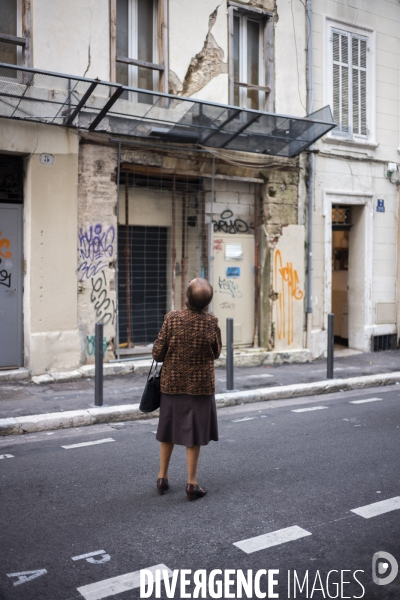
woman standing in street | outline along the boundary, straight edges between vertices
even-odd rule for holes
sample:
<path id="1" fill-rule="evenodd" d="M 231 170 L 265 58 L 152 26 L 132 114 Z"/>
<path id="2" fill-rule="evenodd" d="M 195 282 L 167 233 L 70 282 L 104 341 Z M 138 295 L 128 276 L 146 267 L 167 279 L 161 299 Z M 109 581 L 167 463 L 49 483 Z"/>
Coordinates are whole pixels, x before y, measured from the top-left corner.
<path id="1" fill-rule="evenodd" d="M 219 357 L 221 350 L 221 334 L 217 318 L 205 310 L 212 300 L 213 294 L 212 286 L 204 279 L 197 278 L 191 281 L 186 292 L 186 310 L 170 311 L 165 317 L 163 325 L 157 339 L 154 344 L 152 354 L 155 360 L 163 363 L 161 375 L 161 393 L 160 416 L 156 438 L 160 443 L 160 468 L 157 483 L 158 492 L 162 495 L 169 489 L 168 470 L 171 455 L 175 444 L 186 446 L 187 466 L 188 475 L 186 493 L 189 501 L 203 497 L 207 492 L 198 485 L 197 476 L 197 468 L 201 446 L 207 445 L 210 440 L 218 441 L 217 417 L 215 399 L 215 385 L 214 360 Z"/>

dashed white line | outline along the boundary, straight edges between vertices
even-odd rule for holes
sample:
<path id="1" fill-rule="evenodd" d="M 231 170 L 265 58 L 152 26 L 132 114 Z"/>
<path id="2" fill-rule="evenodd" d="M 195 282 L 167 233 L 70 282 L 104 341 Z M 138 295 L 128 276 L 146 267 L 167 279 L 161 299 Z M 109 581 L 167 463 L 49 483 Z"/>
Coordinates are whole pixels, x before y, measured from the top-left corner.
<path id="1" fill-rule="evenodd" d="M 85 600 L 99 600 L 140 587 L 140 571 L 140 570 L 115 577 L 77 588 L 77 591 L 82 595 Z M 148 568 L 147 570 L 153 573 L 157 570 L 167 570 L 170 578 L 173 574 L 172 571 L 162 563 Z"/>
<path id="2" fill-rule="evenodd" d="M 349 403 L 356 404 L 368 403 L 371 402 L 382 401 L 382 398 L 368 398 L 370 399 L 365 399 L 359 400 L 349 401 Z"/>
<path id="3" fill-rule="evenodd" d="M 295 412 L 298 413 L 312 411 L 323 409 L 327 409 L 329 407 L 323 406 L 315 406 L 317 407 L 312 407 L 297 409 L 292 409 L 291 412 Z"/>
<path id="4" fill-rule="evenodd" d="M 103 439 L 89 442 L 85 442 L 76 444 L 60 446 L 65 449 L 70 449 L 83 447 L 88 446 L 101 444 L 116 441 L 112 438 L 107 438 Z"/>
<path id="5" fill-rule="evenodd" d="M 16 457 L 14 455 L 10 454 L 3 454 L 5 455 L 0 455 L 0 460 L 3 459 L 12 458 Z"/>
<path id="6" fill-rule="evenodd" d="M 292 526 L 266 534 L 240 541 L 233 544 L 243 551 L 248 554 L 282 544 L 291 541 L 293 541 L 313 534 L 298 526 Z"/>
<path id="7" fill-rule="evenodd" d="M 248 421 L 253 420 L 259 418 L 258 416 L 256 417 L 245 417 L 240 419 L 236 419 L 231 422 L 235 422 L 233 423 Z"/>
<path id="8" fill-rule="evenodd" d="M 355 509 L 351 509 L 351 511 L 358 515 L 368 519 L 395 510 L 400 509 L 400 496 L 381 501 L 360 507 Z"/>

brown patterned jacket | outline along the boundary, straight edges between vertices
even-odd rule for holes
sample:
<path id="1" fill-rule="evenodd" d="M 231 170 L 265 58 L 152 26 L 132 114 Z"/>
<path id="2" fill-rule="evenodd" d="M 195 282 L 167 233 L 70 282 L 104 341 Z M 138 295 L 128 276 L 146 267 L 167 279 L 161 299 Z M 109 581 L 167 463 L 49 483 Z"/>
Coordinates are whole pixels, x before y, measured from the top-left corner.
<path id="1" fill-rule="evenodd" d="M 158 337 L 153 346 L 152 354 L 154 359 L 159 362 L 163 362 L 161 377 L 161 392 L 168 394 L 210 395 L 215 393 L 214 360 L 220 356 L 221 348 L 221 332 L 218 324 L 218 320 L 214 315 L 204 312 L 197 312 L 190 309 L 171 311 L 166 315 Z"/>

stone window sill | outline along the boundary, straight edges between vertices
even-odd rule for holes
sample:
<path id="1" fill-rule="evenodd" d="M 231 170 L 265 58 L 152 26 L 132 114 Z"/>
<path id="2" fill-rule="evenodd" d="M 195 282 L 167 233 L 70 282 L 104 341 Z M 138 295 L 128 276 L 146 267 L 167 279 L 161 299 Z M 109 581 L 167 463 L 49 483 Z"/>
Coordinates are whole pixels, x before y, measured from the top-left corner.
<path id="1" fill-rule="evenodd" d="M 330 136 L 325 136 L 322 141 L 327 144 L 334 145 L 338 145 L 346 147 L 362 149 L 367 149 L 374 150 L 380 145 L 377 142 L 343 138 Z"/>

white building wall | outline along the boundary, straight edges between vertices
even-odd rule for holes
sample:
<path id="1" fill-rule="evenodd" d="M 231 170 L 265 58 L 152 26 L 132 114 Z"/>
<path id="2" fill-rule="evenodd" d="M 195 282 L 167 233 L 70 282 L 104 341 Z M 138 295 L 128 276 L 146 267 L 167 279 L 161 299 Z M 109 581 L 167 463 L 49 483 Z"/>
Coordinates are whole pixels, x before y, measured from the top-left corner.
<path id="1" fill-rule="evenodd" d="M 327 36 L 326 19 L 335 19 L 342 30 L 354 26 L 372 30 L 371 59 L 374 80 L 368 90 L 376 92 L 371 100 L 370 123 L 375 130 L 375 135 L 371 132 L 367 143 L 333 139 L 331 135 L 316 143 L 320 153 L 316 158 L 313 263 L 313 334 L 312 339 L 314 356 L 321 354 L 326 349 L 326 314 L 331 290 L 328 286 L 326 270 L 328 263 L 325 229 L 324 202 L 327 193 L 342 192 L 356 196 L 364 193 L 370 195 L 373 227 L 369 242 L 372 246 L 371 285 L 371 301 L 372 323 L 364 323 L 365 333 L 361 350 L 369 351 L 371 334 L 395 333 L 398 329 L 395 322 L 376 324 L 376 309 L 379 302 L 397 303 L 398 199 L 396 187 L 389 182 L 385 175 L 388 161 L 399 163 L 399 73 L 400 59 L 399 46 L 400 14 L 397 2 L 375 2 L 368 0 L 358 4 L 357 8 L 350 7 L 348 1 L 313 0 L 314 110 L 319 109 L 330 102 L 328 90 L 329 64 L 327 57 Z M 385 199 L 385 213 L 376 212 L 377 199 Z M 350 252 L 362 252 L 361 248 L 350 248 Z"/>

